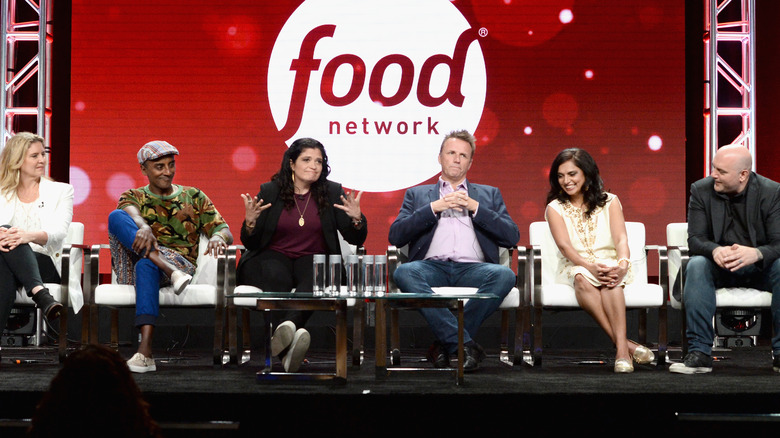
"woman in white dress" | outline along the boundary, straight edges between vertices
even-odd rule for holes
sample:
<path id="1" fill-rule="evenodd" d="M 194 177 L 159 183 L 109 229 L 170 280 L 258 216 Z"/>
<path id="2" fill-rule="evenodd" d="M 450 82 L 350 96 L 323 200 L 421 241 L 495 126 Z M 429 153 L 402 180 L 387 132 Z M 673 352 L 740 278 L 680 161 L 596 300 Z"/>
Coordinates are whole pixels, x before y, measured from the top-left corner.
<path id="1" fill-rule="evenodd" d="M 626 311 L 623 287 L 633 280 L 625 222 L 621 205 L 616 195 L 604 191 L 602 179 L 594 159 L 584 150 L 576 148 L 562 150 L 552 163 L 549 176 L 550 185 L 545 216 L 556 244 L 560 250 L 557 277 L 558 282 L 572 285 L 579 305 L 594 318 L 614 343 L 617 349 L 614 368 L 616 373 L 629 373 L 633 371 L 632 359 L 638 363 L 648 363 L 654 361 L 654 354 L 648 348 L 627 339 L 626 328 Z"/>

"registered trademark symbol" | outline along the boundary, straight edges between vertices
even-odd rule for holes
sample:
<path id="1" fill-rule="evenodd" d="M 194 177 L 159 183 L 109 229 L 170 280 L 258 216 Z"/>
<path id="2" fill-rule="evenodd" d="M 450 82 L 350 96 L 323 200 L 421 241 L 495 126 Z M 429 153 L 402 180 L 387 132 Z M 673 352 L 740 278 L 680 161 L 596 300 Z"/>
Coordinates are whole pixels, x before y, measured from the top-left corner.
<path id="1" fill-rule="evenodd" d="M 485 27 L 481 27 L 483 28 L 480 28 L 478 33 L 480 37 L 485 37 L 488 35 L 488 31 Z"/>

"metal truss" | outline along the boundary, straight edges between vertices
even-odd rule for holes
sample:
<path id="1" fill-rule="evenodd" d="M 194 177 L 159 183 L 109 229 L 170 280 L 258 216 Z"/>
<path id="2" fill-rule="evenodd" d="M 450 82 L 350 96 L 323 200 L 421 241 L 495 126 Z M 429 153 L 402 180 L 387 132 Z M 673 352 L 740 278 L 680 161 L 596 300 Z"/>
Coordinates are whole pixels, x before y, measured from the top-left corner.
<path id="1" fill-rule="evenodd" d="M 711 159 L 721 145 L 740 144 L 748 148 L 755 158 L 755 0 L 705 0 L 705 30 L 704 34 L 705 64 L 705 101 L 704 110 L 705 132 L 705 175 L 709 175 Z M 753 170 L 755 170 L 755 160 L 753 160 Z"/>
<path id="2" fill-rule="evenodd" d="M 15 134 L 17 130 L 34 131 L 46 139 L 45 147 L 49 149 L 51 108 L 51 67 L 52 27 L 51 22 L 53 0 L 0 0 L 2 4 L 2 58 L 0 62 L 0 70 L 3 74 L 2 98 L 0 102 L 0 111 L 2 115 L 2 139 L 1 150 L 8 139 Z"/>

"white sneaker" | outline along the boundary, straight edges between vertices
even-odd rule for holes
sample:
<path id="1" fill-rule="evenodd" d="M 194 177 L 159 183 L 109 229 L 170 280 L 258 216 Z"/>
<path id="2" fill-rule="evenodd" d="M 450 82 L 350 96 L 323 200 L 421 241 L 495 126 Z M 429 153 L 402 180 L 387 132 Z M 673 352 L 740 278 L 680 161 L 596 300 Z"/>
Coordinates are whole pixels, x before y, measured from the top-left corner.
<path id="1" fill-rule="evenodd" d="M 154 359 L 150 357 L 148 358 L 140 353 L 136 353 L 127 361 L 127 365 L 131 372 L 140 373 L 144 373 L 152 371 L 156 371 L 156 367 Z"/>
<path id="2" fill-rule="evenodd" d="M 278 356 L 292 343 L 296 330 L 295 324 L 291 321 L 284 321 L 283 323 L 279 324 L 272 335 L 271 344 L 271 356 Z"/>
<path id="3" fill-rule="evenodd" d="M 192 276 L 184 272 L 179 270 L 174 270 L 171 275 L 171 281 L 173 285 L 174 293 L 177 295 L 181 294 L 191 281 L 192 280 Z"/>
<path id="4" fill-rule="evenodd" d="M 310 345 L 310 335 L 308 331 L 304 329 L 298 329 L 295 333 L 291 344 L 289 350 L 282 360 L 284 370 L 289 373 L 295 373 L 299 368 Z"/>

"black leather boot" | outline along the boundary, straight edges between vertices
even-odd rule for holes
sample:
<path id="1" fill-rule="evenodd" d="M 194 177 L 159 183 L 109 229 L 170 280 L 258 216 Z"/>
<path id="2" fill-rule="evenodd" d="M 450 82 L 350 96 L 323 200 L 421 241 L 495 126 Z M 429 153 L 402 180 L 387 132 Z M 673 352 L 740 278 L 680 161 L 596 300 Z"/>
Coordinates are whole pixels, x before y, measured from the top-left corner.
<path id="1" fill-rule="evenodd" d="M 42 309 L 44 316 L 50 321 L 59 317 L 63 308 L 62 304 L 58 303 L 50 294 L 48 289 L 44 288 L 33 294 L 32 298 L 38 308 Z"/>

